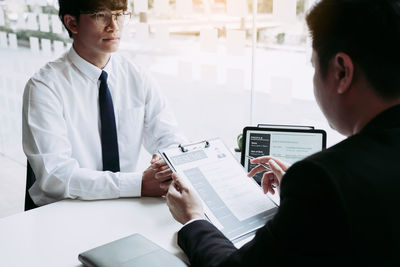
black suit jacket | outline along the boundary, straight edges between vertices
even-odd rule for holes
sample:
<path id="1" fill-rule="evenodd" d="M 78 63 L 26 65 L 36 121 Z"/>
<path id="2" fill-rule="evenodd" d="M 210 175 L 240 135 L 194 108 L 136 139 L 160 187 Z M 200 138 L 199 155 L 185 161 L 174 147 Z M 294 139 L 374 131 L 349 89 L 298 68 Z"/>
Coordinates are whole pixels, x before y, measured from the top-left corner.
<path id="1" fill-rule="evenodd" d="M 178 243 L 188 256 L 192 266 L 400 266 L 400 109 L 400 105 L 385 111 L 372 120 L 361 132 L 322 152 L 313 155 L 293 165 L 287 172 L 282 181 L 281 188 L 281 204 L 276 215 L 262 228 L 258 230 L 254 239 L 238 250 L 211 224 L 204 220 L 194 222 L 182 228 L 178 234 Z"/>

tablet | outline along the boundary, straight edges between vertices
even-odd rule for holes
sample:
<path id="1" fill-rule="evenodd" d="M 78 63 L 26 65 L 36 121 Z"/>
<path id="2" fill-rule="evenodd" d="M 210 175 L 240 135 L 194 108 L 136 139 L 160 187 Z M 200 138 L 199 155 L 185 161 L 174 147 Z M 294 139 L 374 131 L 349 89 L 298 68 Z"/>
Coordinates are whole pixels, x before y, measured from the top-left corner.
<path id="1" fill-rule="evenodd" d="M 290 164 L 292 164 L 326 148 L 326 133 L 324 130 L 314 129 L 313 127 L 291 126 L 283 126 L 279 127 L 245 127 L 243 130 L 243 134 L 241 162 L 247 172 L 248 172 L 257 165 L 251 164 L 249 159 L 246 156 L 258 157 L 268 155 L 278 158 Z M 259 185 L 261 181 L 263 173 L 259 173 L 253 177 Z"/>

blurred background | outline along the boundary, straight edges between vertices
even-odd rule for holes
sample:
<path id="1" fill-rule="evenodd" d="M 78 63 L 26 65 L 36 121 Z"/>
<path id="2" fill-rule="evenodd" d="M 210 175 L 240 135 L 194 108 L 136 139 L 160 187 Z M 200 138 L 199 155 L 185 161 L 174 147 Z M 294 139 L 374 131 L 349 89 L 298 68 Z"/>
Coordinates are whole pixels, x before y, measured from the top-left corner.
<path id="1" fill-rule="evenodd" d="M 125 29 L 119 52 L 148 70 L 157 81 L 168 99 L 180 125 L 189 140 L 195 141 L 220 136 L 230 148 L 237 147 L 236 139 L 244 127 L 261 123 L 270 124 L 284 124 L 309 125 L 326 130 L 328 134 L 328 147 L 345 138 L 330 128 L 315 101 L 313 94 L 311 56 L 311 44 L 304 18 L 308 10 L 316 0 L 129 0 L 129 8 L 134 15 Z M 49 61 L 56 59 L 70 48 L 72 42 L 58 18 L 58 0 L 0 0 L 0 214 L 0 218 L 23 211 L 26 159 L 23 153 L 21 141 L 22 97 L 25 84 L 32 75 Z M 141 166 L 146 167 L 150 155 L 143 150 L 140 158 Z"/>

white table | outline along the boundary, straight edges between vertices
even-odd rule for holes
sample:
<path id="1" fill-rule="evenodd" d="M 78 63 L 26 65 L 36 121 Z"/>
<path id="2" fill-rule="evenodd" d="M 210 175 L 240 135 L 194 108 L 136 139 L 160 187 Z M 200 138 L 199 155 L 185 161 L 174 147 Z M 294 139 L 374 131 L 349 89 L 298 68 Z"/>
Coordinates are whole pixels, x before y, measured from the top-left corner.
<path id="1" fill-rule="evenodd" d="M 134 233 L 139 233 L 181 258 L 185 260 L 185 256 L 176 243 L 176 233 L 182 226 L 172 218 L 164 199 L 160 198 L 127 198 L 123 199 L 92 201 L 66 200 L 1 219 L 0 220 L 0 266 L 10 267 L 15 266 L 82 266 L 78 260 L 79 253 L 98 246 Z"/>

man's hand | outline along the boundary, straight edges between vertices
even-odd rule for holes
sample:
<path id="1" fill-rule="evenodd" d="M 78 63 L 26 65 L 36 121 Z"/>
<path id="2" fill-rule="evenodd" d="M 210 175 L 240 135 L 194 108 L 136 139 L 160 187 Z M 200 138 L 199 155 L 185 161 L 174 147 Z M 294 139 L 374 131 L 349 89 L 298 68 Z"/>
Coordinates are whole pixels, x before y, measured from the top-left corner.
<path id="1" fill-rule="evenodd" d="M 153 197 L 162 196 L 166 194 L 170 184 L 172 183 L 171 176 L 172 172 L 166 164 L 164 160 L 158 154 L 154 154 L 151 161 L 151 165 L 143 172 L 142 181 L 142 185 L 141 196 L 149 196 Z"/>
<path id="2" fill-rule="evenodd" d="M 172 174 L 173 181 L 169 188 L 166 196 L 167 204 L 169 208 L 171 213 L 175 219 L 182 224 L 184 224 L 191 220 L 196 219 L 204 219 L 204 212 L 201 201 L 196 193 L 182 181 L 182 179 L 175 174 Z"/>
<path id="3" fill-rule="evenodd" d="M 273 157 L 267 156 L 262 156 L 264 157 L 259 157 L 250 161 L 253 164 L 263 163 L 269 165 L 272 170 L 264 173 L 261 183 L 263 190 L 265 194 L 269 192 L 272 194 L 275 194 L 275 191 L 272 185 L 274 185 L 279 188 L 282 178 L 287 170 L 290 166 L 289 164 L 279 160 Z M 257 173 L 262 172 L 266 170 L 263 166 L 259 165 L 251 170 L 247 176 L 252 177 Z"/>

